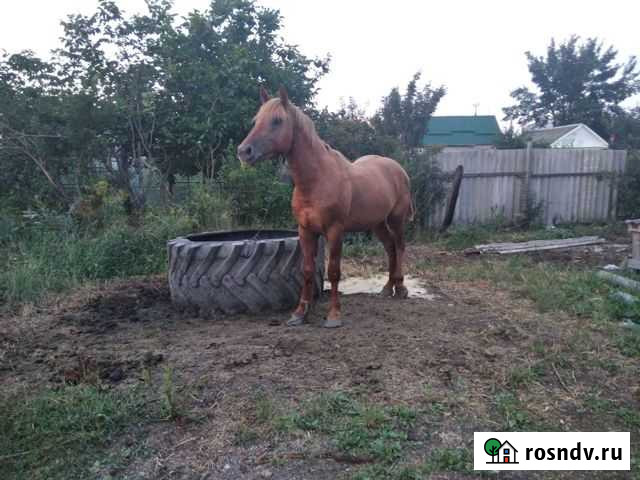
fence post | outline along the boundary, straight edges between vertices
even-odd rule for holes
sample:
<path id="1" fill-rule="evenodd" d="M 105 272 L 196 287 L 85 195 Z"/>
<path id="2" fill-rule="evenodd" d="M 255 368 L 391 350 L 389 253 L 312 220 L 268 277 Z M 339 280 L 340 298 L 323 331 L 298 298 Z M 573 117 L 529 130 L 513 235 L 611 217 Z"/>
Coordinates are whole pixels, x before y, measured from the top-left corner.
<path id="1" fill-rule="evenodd" d="M 519 203 L 519 215 L 521 219 L 525 219 L 527 215 L 529 195 L 530 193 L 531 173 L 533 165 L 533 153 L 532 142 L 528 140 L 526 147 L 524 172 L 523 172 Z"/>

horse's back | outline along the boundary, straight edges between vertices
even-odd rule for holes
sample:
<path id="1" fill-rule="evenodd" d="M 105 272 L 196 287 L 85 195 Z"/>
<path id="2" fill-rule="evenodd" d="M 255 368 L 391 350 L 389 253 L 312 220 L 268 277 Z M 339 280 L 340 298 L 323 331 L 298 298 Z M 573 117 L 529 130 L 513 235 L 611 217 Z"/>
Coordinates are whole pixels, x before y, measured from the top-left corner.
<path id="1" fill-rule="evenodd" d="M 409 178 L 400 164 L 394 160 L 387 157 L 369 155 L 360 158 L 351 164 L 350 173 L 352 184 L 352 193 L 351 218 L 354 224 L 360 228 L 374 225 L 383 221 L 393 212 L 399 211 L 402 216 L 406 216 L 404 212 L 410 210 L 410 193 Z"/>
<path id="2" fill-rule="evenodd" d="M 377 155 L 366 155 L 355 160 L 352 165 L 354 172 L 357 172 L 357 176 L 371 176 L 376 182 L 380 186 L 387 182 L 392 182 L 398 191 L 409 187 L 409 178 L 403 167 L 396 161 L 390 158 Z"/>

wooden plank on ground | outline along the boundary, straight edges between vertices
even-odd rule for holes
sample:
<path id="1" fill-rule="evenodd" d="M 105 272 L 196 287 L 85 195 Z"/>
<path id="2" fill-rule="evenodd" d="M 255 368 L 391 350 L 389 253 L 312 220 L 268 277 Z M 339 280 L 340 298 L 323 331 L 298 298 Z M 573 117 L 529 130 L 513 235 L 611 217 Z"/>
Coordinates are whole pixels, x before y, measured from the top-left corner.
<path id="1" fill-rule="evenodd" d="M 571 248 L 604 243 L 605 239 L 595 236 L 586 236 L 582 237 L 554 240 L 536 240 L 525 242 L 515 242 L 497 243 L 474 246 L 474 249 L 469 250 L 465 253 L 487 253 L 510 254 L 557 249 Z"/>

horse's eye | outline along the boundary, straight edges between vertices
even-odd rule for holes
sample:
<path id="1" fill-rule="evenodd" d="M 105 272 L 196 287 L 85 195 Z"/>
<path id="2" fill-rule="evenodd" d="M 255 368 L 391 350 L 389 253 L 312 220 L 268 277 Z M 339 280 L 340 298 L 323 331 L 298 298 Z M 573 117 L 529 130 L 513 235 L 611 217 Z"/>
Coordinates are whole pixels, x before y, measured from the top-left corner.
<path id="1" fill-rule="evenodd" d="M 276 117 L 272 119 L 271 123 L 272 127 L 277 127 L 282 124 L 282 118 L 278 117 Z"/>

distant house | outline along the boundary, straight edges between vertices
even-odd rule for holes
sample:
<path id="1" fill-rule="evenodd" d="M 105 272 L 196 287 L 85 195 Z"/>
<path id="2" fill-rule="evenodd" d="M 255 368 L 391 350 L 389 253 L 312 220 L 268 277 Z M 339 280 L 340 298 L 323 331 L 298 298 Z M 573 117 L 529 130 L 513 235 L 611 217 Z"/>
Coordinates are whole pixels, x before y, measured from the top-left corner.
<path id="1" fill-rule="evenodd" d="M 583 148 L 606 149 L 610 146 L 605 140 L 584 124 L 580 123 L 549 128 L 533 129 L 524 132 L 524 137 L 535 143 L 547 145 L 551 148 Z"/>
<path id="2" fill-rule="evenodd" d="M 423 146 L 442 146 L 447 151 L 494 148 L 495 141 L 500 137 L 501 133 L 495 116 L 432 116 L 427 127 L 427 132 L 423 140 Z"/>

